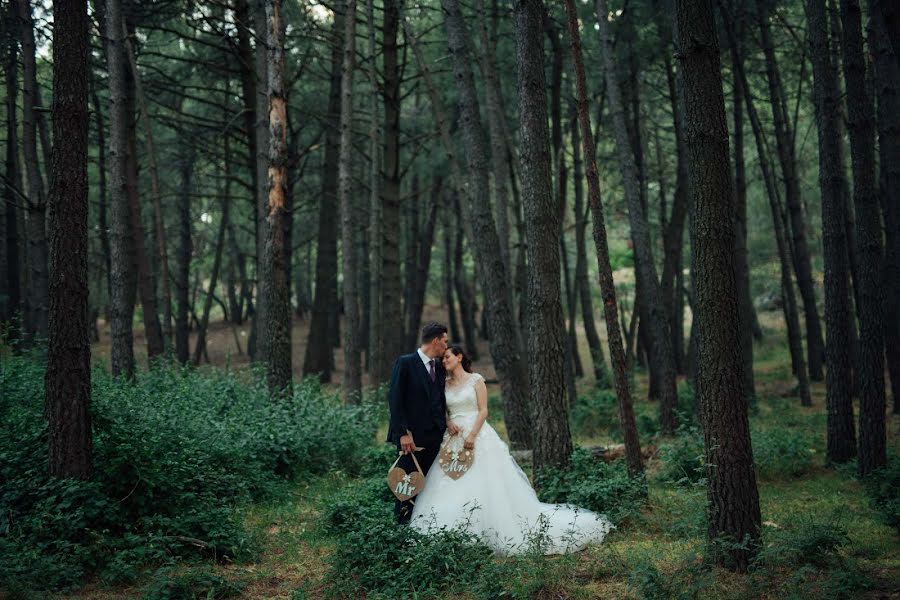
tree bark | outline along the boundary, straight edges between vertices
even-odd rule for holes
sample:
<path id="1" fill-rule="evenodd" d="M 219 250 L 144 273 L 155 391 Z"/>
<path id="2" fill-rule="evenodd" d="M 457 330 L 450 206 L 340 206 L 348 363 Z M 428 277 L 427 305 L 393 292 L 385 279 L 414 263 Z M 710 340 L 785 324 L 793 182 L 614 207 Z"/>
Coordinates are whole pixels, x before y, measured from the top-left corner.
<path id="1" fill-rule="evenodd" d="M 177 360 L 182 364 L 186 364 L 190 358 L 189 339 L 189 310 L 190 264 L 193 253 L 192 238 L 191 192 L 192 188 L 191 182 L 193 173 L 195 154 L 192 149 L 188 147 L 187 154 L 182 160 L 181 169 L 181 187 L 179 197 L 179 258 L 175 281 L 176 295 L 175 336 L 175 347 Z"/>
<path id="2" fill-rule="evenodd" d="M 755 476 L 746 400 L 743 391 L 739 325 L 733 317 L 738 311 L 738 292 L 734 271 L 734 205 L 729 162 L 728 134 L 720 69 L 720 59 L 714 15 L 710 1 L 694 2 L 675 0 L 675 38 L 682 66 L 686 141 L 691 187 L 691 220 L 692 273 L 703 273 L 694 281 L 698 360 L 697 391 L 703 418 L 707 470 L 708 538 L 714 544 L 727 543 L 714 549 L 716 562 L 740 572 L 745 572 L 759 547 L 761 530 L 760 506 Z"/>
<path id="3" fill-rule="evenodd" d="M 804 358 L 798 310 L 790 270 L 790 252 L 781 202 L 773 171 L 770 165 L 763 129 L 751 95 L 749 91 L 749 85 L 743 65 L 743 59 L 736 41 L 733 16 L 723 9 L 723 19 L 728 36 L 733 68 L 737 76 L 735 80 L 737 93 L 745 100 L 757 149 L 758 156 L 772 215 L 781 276 L 781 286 L 789 345 L 792 361 L 792 370 L 798 381 L 798 392 L 803 406 L 811 406 L 806 364 Z"/>
<path id="4" fill-rule="evenodd" d="M 48 361 L 45 379 L 45 403 L 49 420 L 49 466 L 51 476 L 87 480 L 91 477 L 91 451 L 92 447 L 90 401 L 91 385 L 88 310 L 88 113 L 89 49 L 87 0 L 57 0 L 53 6 L 54 25 L 53 42 L 53 139 L 57 140 L 51 151 L 48 215 L 50 256 Z"/>
<path id="5" fill-rule="evenodd" d="M 334 364 L 334 357 L 332 340 L 333 330 L 332 315 L 336 310 L 337 298 L 337 239 L 338 217 L 337 171 L 333 167 L 338 161 L 340 137 L 341 68 L 342 62 L 345 1 L 341 0 L 336 6 L 331 38 L 331 76 L 328 106 L 325 122 L 325 149 L 322 167 L 322 185 L 320 198 L 314 299 L 303 369 L 304 376 L 317 374 L 322 383 L 330 382 Z"/>
<path id="6" fill-rule="evenodd" d="M 4 201 L 4 249 L 5 259 L 3 271 L 0 275 L 4 281 L 0 282 L 7 297 L 6 309 L 0 316 L 0 321 L 4 322 L 20 315 L 22 298 L 19 240 L 19 220 L 16 207 L 22 204 L 20 166 L 18 158 L 18 130 L 16 106 L 16 98 L 18 94 L 18 73 L 17 64 L 18 42 L 16 5 L 10 2 L 7 8 L 7 13 L 2 16 L 7 27 L 7 59 L 5 72 L 7 133 L 6 138 Z M 10 327 L 11 339 L 17 339 L 20 328 L 14 323 Z"/>
<path id="7" fill-rule="evenodd" d="M 449 49 L 457 92 L 469 174 L 469 192 L 465 198 L 463 215 L 471 225 L 471 242 L 479 268 L 476 270 L 485 294 L 485 304 L 492 335 L 490 341 L 491 354 L 500 379 L 504 405 L 504 413 L 511 444 L 518 447 L 530 447 L 532 430 L 528 402 L 528 373 L 523 358 L 519 330 L 516 326 L 505 283 L 507 279 L 500 253 L 500 241 L 494 226 L 489 197 L 489 183 L 485 133 L 481 122 L 476 91 L 468 53 L 468 36 L 458 0 L 442 0 L 445 16 L 444 23 L 448 37 Z"/>
<path id="8" fill-rule="evenodd" d="M 590 207 L 593 219 L 593 236 L 597 255 L 599 276 L 608 340 L 621 426 L 624 438 L 627 468 L 630 476 L 635 478 L 643 476 L 643 464 L 626 370 L 625 352 L 619 322 L 619 313 L 609 254 L 596 159 L 596 149 L 590 121 L 578 16 L 574 0 L 565 0 L 568 26 L 575 76 L 577 111 L 584 156 L 587 163 L 587 176 Z"/>
<path id="9" fill-rule="evenodd" d="M 286 245 L 284 222 L 286 218 L 285 199 L 288 191 L 287 156 L 287 104 L 284 85 L 285 60 L 284 51 L 285 24 L 283 18 L 280 0 L 266 0 L 268 62 L 267 67 L 268 83 L 269 155 L 265 253 L 261 285 L 266 303 L 260 334 L 265 334 L 267 353 L 261 357 L 266 363 L 266 374 L 269 391 L 271 395 L 290 394 L 292 373 L 291 346 L 291 314 L 289 284 L 285 266 L 290 250 Z"/>
<path id="10" fill-rule="evenodd" d="M 571 136 L 573 159 L 573 176 L 576 253 L 575 280 L 581 308 L 583 325 L 591 356 L 596 387 L 604 389 L 609 388 L 610 384 L 601 340 L 597 331 L 594 315 L 592 294 L 588 274 L 586 243 L 587 212 L 585 211 L 583 182 L 584 178 L 580 136 L 576 111 L 573 106 L 571 125 Z"/>
<path id="11" fill-rule="evenodd" d="M 564 376 L 566 339 L 561 300 L 559 241 L 561 215 L 553 191 L 544 66 L 543 37 L 543 20 L 545 8 L 542 0 L 518 0 L 514 6 L 521 144 L 520 151 L 522 198 L 528 244 L 528 298 L 527 345 L 533 423 L 539 424 L 533 431 L 535 471 L 568 465 L 572 450 Z"/>
<path id="12" fill-rule="evenodd" d="M 403 296 L 400 259 L 400 196 L 402 171 L 400 161 L 401 74 L 398 62 L 398 37 L 401 21 L 399 0 L 386 0 L 384 7 L 383 34 L 383 83 L 382 96 L 384 111 L 383 150 L 383 169 L 380 188 L 382 229 L 381 247 L 382 255 L 381 278 L 381 309 L 382 329 L 380 333 L 382 345 L 374 355 L 377 367 L 374 371 L 375 381 L 387 381 L 394 361 L 404 350 L 404 327 L 401 301 Z"/>
<path id="13" fill-rule="evenodd" d="M 882 0 L 868 0 L 869 26 L 868 35 L 870 52 L 874 55 L 874 75 L 877 104 L 876 115 L 879 146 L 880 182 L 880 193 L 885 231 L 884 284 L 884 310 L 886 355 L 893 399 L 893 414 L 900 414 L 900 58 L 897 46 L 900 40 L 891 37 L 890 32 L 899 33 L 896 7 Z M 884 12 L 893 14 L 893 29 L 889 24 Z"/>
<path id="14" fill-rule="evenodd" d="M 757 7 L 761 44 L 765 58 L 770 104 L 772 108 L 777 150 L 785 185 L 786 197 L 789 216 L 792 256 L 798 286 L 803 301 L 807 338 L 807 349 L 810 378 L 815 381 L 821 381 L 824 356 L 824 345 L 815 294 L 815 288 L 811 273 L 810 254 L 806 238 L 806 224 L 803 208 L 794 142 L 793 126 L 787 108 L 787 103 L 769 28 L 769 10 L 761 4 Z"/>
<path id="15" fill-rule="evenodd" d="M 120 0 L 106 0 L 106 30 L 108 34 L 107 54 L 110 103 L 109 115 L 110 139 L 109 151 L 110 163 L 110 193 L 111 301 L 110 315 L 111 339 L 111 371 L 114 376 L 123 376 L 130 379 L 134 377 L 135 363 L 133 347 L 134 277 L 133 241 L 128 190 L 128 118 L 122 11 Z"/>
<path id="16" fill-rule="evenodd" d="M 341 128 L 339 170 L 339 194 L 341 206 L 341 236 L 343 264 L 343 301 L 345 318 L 343 347 L 345 364 L 344 369 L 343 392 L 346 400 L 357 403 L 361 400 L 362 386 L 361 380 L 360 311 L 358 284 L 358 254 L 354 251 L 358 234 L 357 209 L 354 199 L 352 175 L 353 111 L 353 83 L 355 54 L 356 0 L 347 0 L 346 7 L 341 92 Z"/>
<path id="17" fill-rule="evenodd" d="M 369 302 L 367 352 L 367 369 L 372 372 L 380 365 L 373 355 L 383 347 L 383 326 L 381 309 L 382 285 L 382 248 L 383 228 L 380 193 L 381 165 L 380 155 L 381 151 L 379 123 L 380 111 L 379 107 L 380 95 L 376 65 L 376 43 L 375 32 L 377 27 L 374 15 L 374 0 L 368 0 L 366 6 L 367 12 L 368 66 L 367 71 L 371 112 L 368 131 L 370 159 L 368 175 L 369 187 L 369 227 L 368 231 L 369 243 Z"/>
<path id="18" fill-rule="evenodd" d="M 839 463 L 852 459 L 856 453 L 851 387 L 850 337 L 849 324 L 851 319 L 848 274 L 849 270 L 844 221 L 843 197 L 844 173 L 840 158 L 838 123 L 840 116 L 837 76 L 832 66 L 824 0 L 807 0 L 806 7 L 814 82 L 814 98 L 819 146 L 819 179 L 821 187 L 825 282 L 826 360 L 826 400 L 828 411 L 827 457 L 830 462 Z"/>
<path id="19" fill-rule="evenodd" d="M 846 85 L 848 117 L 847 127 L 850 139 L 853 180 L 853 195 L 856 214 L 856 240 L 859 259 L 857 308 L 860 325 L 860 356 L 856 378 L 859 388 L 859 474 L 863 477 L 887 464 L 886 447 L 883 306 L 882 286 L 883 266 L 881 219 L 876 179 L 875 144 L 875 117 L 872 99 L 868 96 L 861 21 L 861 8 L 858 0 L 841 0 L 840 5 L 843 37 L 842 44 L 844 73 Z"/>
<path id="20" fill-rule="evenodd" d="M 677 395 L 675 381 L 675 369 L 669 325 L 662 302 L 651 246 L 649 227 L 641 206 L 641 190 L 625 120 L 624 108 L 613 62 L 612 38 L 610 34 L 608 20 L 602 16 L 608 14 L 605 0 L 597 0 L 597 10 L 607 91 L 628 208 L 632 237 L 634 244 L 636 272 L 641 281 L 641 299 L 649 319 L 645 325 L 649 328 L 652 339 L 651 345 L 654 359 L 660 378 L 660 423 L 662 431 L 672 435 L 677 427 Z"/>
<path id="21" fill-rule="evenodd" d="M 158 259 L 161 272 L 163 303 L 163 320 L 161 328 L 164 346 L 172 342 L 172 316 L 171 312 L 172 302 L 166 237 L 154 139 L 150 123 L 148 110 L 140 73 L 138 69 L 131 42 L 128 38 L 127 32 L 123 32 L 125 39 L 125 48 L 145 136 L 145 142 L 147 146 L 149 172 L 151 183 L 151 193 L 154 210 L 155 237 L 157 244 Z"/>
<path id="22" fill-rule="evenodd" d="M 45 340 L 48 334 L 48 304 L 49 300 L 48 261 L 48 250 L 46 230 L 46 188 L 39 163 L 38 150 L 38 117 L 36 109 L 39 105 L 34 27 L 30 0 L 18 0 L 19 14 L 19 30 L 22 48 L 23 66 L 23 111 L 22 138 L 28 200 L 26 226 L 28 280 L 25 326 L 31 340 Z"/>
<path id="23" fill-rule="evenodd" d="M 439 205 L 439 201 L 432 201 L 428 208 L 428 216 L 420 235 L 418 245 L 418 251 L 414 265 L 414 276 L 412 282 L 409 308 L 407 312 L 408 318 L 408 334 L 406 346 L 411 348 L 416 347 L 426 298 L 427 285 Z M 442 198 L 442 178 L 437 177 L 434 191 L 430 192 L 429 197 Z"/>

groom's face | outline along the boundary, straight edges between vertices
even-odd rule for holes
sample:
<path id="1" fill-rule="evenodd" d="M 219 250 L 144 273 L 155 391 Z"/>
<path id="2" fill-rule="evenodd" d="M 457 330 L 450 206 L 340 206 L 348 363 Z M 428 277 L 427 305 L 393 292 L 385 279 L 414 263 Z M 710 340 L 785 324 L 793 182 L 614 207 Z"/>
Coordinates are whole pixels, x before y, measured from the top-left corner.
<path id="1" fill-rule="evenodd" d="M 431 345 L 431 349 L 430 356 L 434 358 L 443 356 L 447 349 L 448 345 L 448 335 L 449 334 L 445 333 L 441 336 L 433 339 Z"/>

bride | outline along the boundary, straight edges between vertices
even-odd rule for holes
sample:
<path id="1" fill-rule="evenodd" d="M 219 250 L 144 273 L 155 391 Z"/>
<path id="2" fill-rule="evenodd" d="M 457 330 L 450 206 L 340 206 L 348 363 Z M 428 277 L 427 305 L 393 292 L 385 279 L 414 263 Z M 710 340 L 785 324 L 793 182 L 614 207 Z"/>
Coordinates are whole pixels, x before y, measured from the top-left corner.
<path id="1" fill-rule="evenodd" d="M 475 457 L 470 469 L 458 479 L 451 478 L 437 465 L 429 470 L 423 492 L 416 498 L 411 524 L 416 529 L 426 532 L 433 529 L 462 527 L 476 535 L 500 554 L 522 553 L 535 545 L 545 554 L 556 554 L 581 550 L 589 543 L 599 543 L 614 526 L 603 516 L 577 507 L 541 503 L 525 474 L 511 456 L 508 447 L 486 420 L 488 414 L 486 386 L 482 375 L 470 371 L 471 362 L 460 347 L 455 345 L 446 350 L 442 361 L 447 375 L 445 390 L 448 418 L 448 431 L 444 437 L 444 444 L 451 438 L 451 431 L 463 438 L 463 448 L 474 449 Z"/>

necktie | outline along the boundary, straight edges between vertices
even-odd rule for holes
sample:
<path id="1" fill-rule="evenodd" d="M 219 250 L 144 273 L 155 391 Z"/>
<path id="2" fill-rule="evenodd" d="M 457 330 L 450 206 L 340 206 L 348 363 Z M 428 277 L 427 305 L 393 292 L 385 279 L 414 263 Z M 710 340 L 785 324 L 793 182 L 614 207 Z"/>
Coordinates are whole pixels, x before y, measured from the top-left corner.
<path id="1" fill-rule="evenodd" d="M 429 361 L 429 372 L 431 381 L 434 382 L 436 378 L 434 360 L 430 360 L 432 361 Z"/>

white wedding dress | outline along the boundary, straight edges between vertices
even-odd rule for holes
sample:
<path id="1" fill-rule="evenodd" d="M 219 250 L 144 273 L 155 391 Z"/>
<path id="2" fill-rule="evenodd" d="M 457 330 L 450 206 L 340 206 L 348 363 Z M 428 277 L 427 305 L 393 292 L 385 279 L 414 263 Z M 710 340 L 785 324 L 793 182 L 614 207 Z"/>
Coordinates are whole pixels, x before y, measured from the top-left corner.
<path id="1" fill-rule="evenodd" d="M 474 461 L 468 472 L 455 480 L 445 474 L 437 460 L 428 471 L 424 489 L 415 500 L 411 526 L 423 532 L 444 528 L 461 527 L 476 535 L 501 555 L 519 554 L 537 546 L 544 554 L 557 554 L 581 550 L 590 543 L 599 543 L 614 526 L 603 516 L 587 510 L 565 505 L 548 504 L 540 502 L 526 475 L 511 456 L 507 445 L 486 421 L 476 437 Z M 446 388 L 447 407 L 451 420 L 461 428 L 460 436 L 463 440 L 477 420 L 477 405 L 475 383 L 483 378 L 478 374 L 472 374 L 456 386 Z M 449 434 L 445 434 L 444 441 L 449 439 Z"/>

